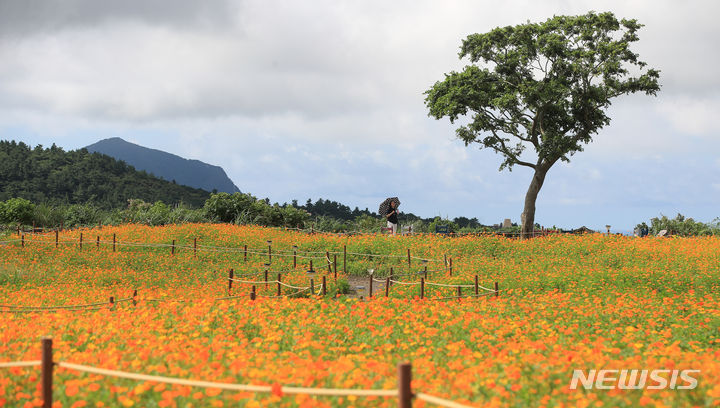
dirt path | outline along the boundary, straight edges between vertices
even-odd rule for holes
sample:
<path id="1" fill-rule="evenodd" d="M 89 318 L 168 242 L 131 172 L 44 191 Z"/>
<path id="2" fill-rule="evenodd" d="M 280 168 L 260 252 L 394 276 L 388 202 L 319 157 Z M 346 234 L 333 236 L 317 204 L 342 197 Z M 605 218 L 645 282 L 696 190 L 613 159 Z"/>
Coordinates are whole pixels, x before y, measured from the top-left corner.
<path id="1" fill-rule="evenodd" d="M 351 292 L 350 292 L 349 296 L 356 297 L 360 297 L 367 298 L 369 294 L 369 290 L 370 278 L 361 276 L 349 276 L 348 280 L 350 287 Z M 385 296 L 385 281 L 381 282 L 374 281 L 372 284 L 373 290 L 373 296 Z"/>

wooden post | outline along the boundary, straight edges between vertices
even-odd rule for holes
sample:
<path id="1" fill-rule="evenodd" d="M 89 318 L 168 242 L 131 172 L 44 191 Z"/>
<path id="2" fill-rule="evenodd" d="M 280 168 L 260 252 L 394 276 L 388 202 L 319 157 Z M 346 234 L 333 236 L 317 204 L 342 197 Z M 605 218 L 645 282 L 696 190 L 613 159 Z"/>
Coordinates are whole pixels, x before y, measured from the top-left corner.
<path id="1" fill-rule="evenodd" d="M 264 277 L 266 289 L 267 289 L 268 285 L 268 274 L 269 272 L 267 266 L 264 272 Z"/>
<path id="2" fill-rule="evenodd" d="M 479 286 L 478 275 L 475 275 L 475 283 L 474 281 L 475 289 L 475 295 L 479 295 Z"/>
<path id="3" fill-rule="evenodd" d="M 421 278 L 420 285 L 420 298 L 422 299 L 424 298 L 425 280 L 422 276 Z"/>
<path id="4" fill-rule="evenodd" d="M 17 228 L 17 234 L 19 238 L 21 235 L 20 230 L 20 226 L 18 223 Z"/>
<path id="5" fill-rule="evenodd" d="M 337 282 L 337 254 L 334 254 L 333 263 L 333 268 L 334 278 Z"/>
<path id="6" fill-rule="evenodd" d="M 398 363 L 398 408 L 412 408 L 412 398 L 413 398 L 411 386 L 411 381 L 412 377 L 411 370 L 411 363 Z"/>
<path id="7" fill-rule="evenodd" d="M 26 235 L 22 234 L 21 239 L 21 247 L 23 247 L 24 249 L 25 243 L 25 236 Z"/>
<path id="8" fill-rule="evenodd" d="M 97 236 L 96 243 L 96 247 L 99 248 L 100 244 L 100 238 L 101 237 Z"/>
<path id="9" fill-rule="evenodd" d="M 409 247 L 407 250 L 407 255 L 408 267 L 412 266 L 411 265 L 411 255 Z"/>
<path id="10" fill-rule="evenodd" d="M 254 301 L 256 298 L 256 287 L 253 285 L 251 289 L 250 298 L 251 301 Z"/>
<path id="11" fill-rule="evenodd" d="M 452 276 L 453 270 L 453 262 L 451 257 L 449 260 L 449 275 Z"/>
<path id="12" fill-rule="evenodd" d="M 447 255 L 447 254 L 444 254 L 444 261 L 446 268 L 448 264 Z"/>
<path id="13" fill-rule="evenodd" d="M 52 339 L 48 337 L 44 337 L 41 341 L 42 347 L 42 359 L 41 363 L 42 381 L 42 386 L 43 408 L 51 408 L 53 404 L 52 387 L 53 370 Z"/>
<path id="14" fill-rule="evenodd" d="M 116 235 L 114 232 L 113 237 L 113 252 L 117 251 L 116 250 Z"/>
<path id="15" fill-rule="evenodd" d="M 268 240 L 268 263 L 271 263 L 272 250 L 271 245 L 272 245 L 272 241 L 270 240 Z"/>
<path id="16" fill-rule="evenodd" d="M 312 277 L 310 280 L 310 291 L 311 295 L 314 295 L 314 280 Z"/>
<path id="17" fill-rule="evenodd" d="M 171 251 L 171 255 L 174 255 L 175 251 L 175 241 L 173 238 L 172 242 Z"/>
<path id="18" fill-rule="evenodd" d="M 347 266 L 346 262 L 347 258 L 347 249 L 346 245 L 344 245 L 343 250 L 343 273 L 346 274 L 347 274 Z"/>
<path id="19" fill-rule="evenodd" d="M 277 284 L 277 296 L 281 296 L 281 277 L 282 277 L 281 273 L 278 273 L 277 278 L 278 283 Z"/>
<path id="20" fill-rule="evenodd" d="M 79 238 L 79 249 L 82 250 L 83 238 L 83 234 L 81 231 Z"/>
<path id="21" fill-rule="evenodd" d="M 55 231 L 55 243 L 56 249 L 58 248 L 59 240 L 59 233 L 57 229 Z"/>
<path id="22" fill-rule="evenodd" d="M 373 292 L 373 277 L 374 276 L 370 275 L 369 282 L 369 291 L 368 298 L 372 298 Z"/>
<path id="23" fill-rule="evenodd" d="M 247 262 L 247 245 L 244 245 L 244 262 Z"/>
<path id="24" fill-rule="evenodd" d="M 110 307 L 111 311 L 113 309 L 115 305 L 115 301 L 113 296 L 110 296 L 109 299 Z"/>
<path id="25" fill-rule="evenodd" d="M 135 289 L 133 293 L 132 298 L 133 306 L 137 305 L 137 298 L 136 300 L 137 294 L 137 289 Z"/>
<path id="26" fill-rule="evenodd" d="M 385 290 L 386 298 L 389 297 L 389 291 L 390 281 L 390 277 L 386 278 L 386 285 Z"/>
<path id="27" fill-rule="evenodd" d="M 495 292 L 495 297 L 498 297 L 499 295 L 498 282 L 495 282 L 494 286 Z"/>
<path id="28" fill-rule="evenodd" d="M 232 286 L 233 281 L 232 280 L 234 276 L 234 271 L 232 268 L 229 270 L 228 287 L 228 296 L 232 295 L 231 294 Z"/>
<path id="29" fill-rule="evenodd" d="M 323 298 L 325 296 L 327 292 L 327 287 L 326 278 L 324 275 L 322 278 L 322 294 Z"/>
<path id="30" fill-rule="evenodd" d="M 297 246 L 293 246 L 293 268 L 295 269 L 297 266 Z"/>
<path id="31" fill-rule="evenodd" d="M 332 269 L 331 262 L 329 256 L 329 251 L 326 251 L 326 257 L 328 269 L 328 274 L 330 274 L 332 273 Z"/>
<path id="32" fill-rule="evenodd" d="M 197 254 L 197 239 L 195 236 L 193 245 L 194 255 L 196 258 Z"/>
<path id="33" fill-rule="evenodd" d="M 463 287 L 459 286 L 457 288 L 457 294 L 458 298 L 462 297 L 462 288 Z"/>
<path id="34" fill-rule="evenodd" d="M 311 271 L 312 273 L 313 269 L 313 260 L 310 260 L 310 266 L 309 271 Z"/>
<path id="35" fill-rule="evenodd" d="M 424 276 L 426 280 L 428 277 L 428 275 L 427 264 L 424 268 Z"/>

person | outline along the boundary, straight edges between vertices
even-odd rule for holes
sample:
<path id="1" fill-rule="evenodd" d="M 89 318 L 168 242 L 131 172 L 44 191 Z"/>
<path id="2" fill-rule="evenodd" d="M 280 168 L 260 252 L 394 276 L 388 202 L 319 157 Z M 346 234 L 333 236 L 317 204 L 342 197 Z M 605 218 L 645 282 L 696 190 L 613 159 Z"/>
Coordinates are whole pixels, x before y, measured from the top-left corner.
<path id="1" fill-rule="evenodd" d="M 387 223 L 387 227 L 392 229 L 392 234 L 396 236 L 398 226 L 397 207 L 397 201 L 392 201 L 386 215 Z"/>

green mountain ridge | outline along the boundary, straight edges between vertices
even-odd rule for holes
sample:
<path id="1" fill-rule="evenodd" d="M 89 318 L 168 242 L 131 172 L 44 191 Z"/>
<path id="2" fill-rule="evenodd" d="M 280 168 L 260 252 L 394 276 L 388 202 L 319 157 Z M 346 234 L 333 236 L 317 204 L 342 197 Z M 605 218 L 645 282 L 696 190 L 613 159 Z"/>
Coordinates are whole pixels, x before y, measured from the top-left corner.
<path id="1" fill-rule="evenodd" d="M 195 207 L 202 207 L 205 201 L 211 194 L 207 191 L 178 184 L 155 177 L 124 162 L 100 153 L 92 153 L 85 149 L 66 151 L 54 144 L 49 148 L 44 148 L 40 145 L 33 148 L 21 142 L 9 141 L 0 141 L 0 201 L 12 198 L 24 198 L 36 203 L 65 204 L 93 203 L 103 208 L 125 208 L 129 199 L 141 199 L 148 202 L 162 201 L 169 204 L 185 203 Z"/>
<path id="2" fill-rule="evenodd" d="M 138 170 L 145 171 L 157 177 L 180 184 L 209 191 L 225 192 L 229 193 L 240 192 L 239 188 L 234 184 L 221 167 L 213 165 L 197 160 L 188 159 L 163 151 L 149 148 L 128 142 L 120 138 L 116 137 L 99 141 L 86 147 L 87 151 L 102 153 L 127 163 Z"/>

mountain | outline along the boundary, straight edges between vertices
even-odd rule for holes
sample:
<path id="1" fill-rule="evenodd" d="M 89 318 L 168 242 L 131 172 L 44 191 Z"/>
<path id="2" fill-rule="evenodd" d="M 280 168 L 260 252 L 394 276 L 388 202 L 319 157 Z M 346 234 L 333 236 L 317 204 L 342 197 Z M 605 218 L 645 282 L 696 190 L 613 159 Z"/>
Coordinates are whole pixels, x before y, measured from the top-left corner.
<path id="1" fill-rule="evenodd" d="M 228 177 L 221 167 L 212 165 L 196 160 L 190 160 L 166 152 L 137 145 L 116 137 L 99 141 L 86 147 L 87 151 L 102 153 L 130 164 L 138 170 L 142 170 L 169 181 L 173 181 L 180 184 L 209 191 L 225 192 L 229 193 L 240 192 L 238 188 Z"/>
<path id="2" fill-rule="evenodd" d="M 62 204 L 77 204 L 92 203 L 107 209 L 127 207 L 129 198 L 141 199 L 147 202 L 163 201 L 167 204 L 185 203 L 197 207 L 203 207 L 205 200 L 211 195 L 207 191 L 177 184 L 158 178 L 137 170 L 123 162 L 99 153 L 91 153 L 84 149 L 67 152 L 56 146 L 45 148 L 39 145 L 33 148 L 21 142 L 9 141 L 0 141 L 0 202 L 12 198 L 24 198 L 37 203 Z"/>

